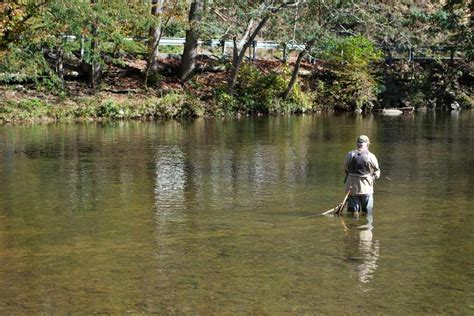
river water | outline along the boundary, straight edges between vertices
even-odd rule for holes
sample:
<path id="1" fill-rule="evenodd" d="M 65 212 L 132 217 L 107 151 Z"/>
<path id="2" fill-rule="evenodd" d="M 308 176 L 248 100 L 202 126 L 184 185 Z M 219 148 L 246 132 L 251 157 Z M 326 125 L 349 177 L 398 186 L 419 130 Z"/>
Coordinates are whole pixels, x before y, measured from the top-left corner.
<path id="1" fill-rule="evenodd" d="M 473 234 L 474 160 L 474 110 L 450 113 L 429 112 L 397 117 L 322 114 L 284 117 L 201 120 L 190 122 L 119 122 L 113 123 L 0 126 L 0 314 L 47 313 L 142 313 L 208 315 L 357 314 L 474 314 L 474 238 Z M 372 140 L 371 149 L 379 159 L 383 175 L 376 185 L 373 227 L 366 228 L 367 218 L 313 216 L 339 204 L 344 197 L 342 161 L 346 152 L 352 149 L 358 134 L 367 134 Z"/>

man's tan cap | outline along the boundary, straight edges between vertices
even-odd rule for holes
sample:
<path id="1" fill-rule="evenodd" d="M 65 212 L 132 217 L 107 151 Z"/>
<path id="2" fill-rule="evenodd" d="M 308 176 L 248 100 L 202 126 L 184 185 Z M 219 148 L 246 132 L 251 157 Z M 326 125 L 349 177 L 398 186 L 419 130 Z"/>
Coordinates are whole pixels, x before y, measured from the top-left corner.
<path id="1" fill-rule="evenodd" d="M 365 143 L 370 144 L 370 142 L 369 138 L 365 135 L 360 135 L 357 139 L 357 143 Z"/>

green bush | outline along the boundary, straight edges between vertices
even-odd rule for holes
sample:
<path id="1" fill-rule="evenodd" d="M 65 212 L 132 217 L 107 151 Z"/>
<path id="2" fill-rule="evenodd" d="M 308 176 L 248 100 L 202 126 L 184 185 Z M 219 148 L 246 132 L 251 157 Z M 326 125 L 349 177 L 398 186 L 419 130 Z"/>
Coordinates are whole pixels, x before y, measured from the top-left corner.
<path id="1" fill-rule="evenodd" d="M 29 121 L 47 119 L 52 117 L 52 112 L 53 108 L 47 103 L 41 100 L 36 98 L 30 99 L 25 99 L 18 101 L 11 101 L 4 103 L 0 106 L 0 120 L 5 121 Z"/>
<path id="2" fill-rule="evenodd" d="M 82 105 L 78 105 L 73 108 L 72 113 L 75 118 L 92 118 L 96 116 L 97 111 L 95 107 L 85 104 L 80 104 Z"/>
<path id="3" fill-rule="evenodd" d="M 49 107 L 50 106 L 39 99 L 33 98 L 35 99 L 26 99 L 19 101 L 16 105 L 18 109 L 22 110 L 26 110 L 26 111 L 31 113 L 42 109 L 48 109 Z"/>
<path id="4" fill-rule="evenodd" d="M 50 67 L 46 61 L 41 51 L 32 45 L 28 46 L 15 45 L 11 44 L 8 47 L 1 63 L 0 64 L 0 72 L 10 74 L 12 74 L 4 78 L 6 82 L 17 79 L 20 79 L 20 81 L 35 80 L 40 76 L 50 71 Z"/>
<path id="5" fill-rule="evenodd" d="M 370 67 L 372 63 L 379 60 L 382 56 L 381 52 L 366 38 L 362 36 L 352 36 L 344 38 L 337 38 L 328 40 L 322 48 L 321 57 L 328 61 L 328 71 L 323 74 L 324 78 L 318 78 L 316 94 L 321 103 L 324 103 L 326 108 L 333 108 L 347 110 L 352 110 L 364 107 L 371 108 L 375 99 L 376 101 L 380 86 L 372 72 Z"/>
<path id="6" fill-rule="evenodd" d="M 213 110 L 213 114 L 217 116 L 233 114 L 239 112 L 240 108 L 238 99 L 232 95 L 229 94 L 222 89 L 220 89 L 215 91 L 214 100 L 216 104 L 216 108 Z"/>
<path id="7" fill-rule="evenodd" d="M 456 101 L 458 101 L 460 105 L 464 108 L 470 108 L 474 107 L 474 98 L 463 92 L 459 92 L 456 97 Z"/>
<path id="8" fill-rule="evenodd" d="M 420 91 L 417 91 L 409 95 L 409 99 L 410 105 L 416 108 L 423 107 L 427 105 L 428 104 L 428 100 L 424 92 Z"/>
<path id="9" fill-rule="evenodd" d="M 281 73 L 273 71 L 266 74 L 250 64 L 243 64 L 239 73 L 238 80 L 239 84 L 236 86 L 234 95 L 229 95 L 224 88 L 215 91 L 214 96 L 215 109 L 213 111 L 213 115 L 245 114 L 250 114 L 261 113 L 268 114 L 291 113 L 302 113 L 314 110 L 314 98 L 312 94 L 302 91 L 296 83 L 291 94 L 287 101 L 282 98 L 289 84 L 290 74 L 288 68 Z"/>
<path id="10" fill-rule="evenodd" d="M 137 109 L 132 110 L 133 116 L 137 118 L 142 117 L 172 118 L 189 118 L 202 116 L 204 112 L 204 105 L 199 99 L 191 95 L 171 92 L 160 98 L 154 98 L 149 100 Z"/>
<path id="11" fill-rule="evenodd" d="M 286 102 L 287 106 L 287 112 L 294 113 L 305 113 L 321 109 L 316 106 L 314 93 L 308 92 L 304 92 L 299 89 L 299 86 L 295 85 L 293 92 L 289 98 Z"/>
<path id="12" fill-rule="evenodd" d="M 96 113 L 97 117 L 115 119 L 119 119 L 124 117 L 125 111 L 117 104 L 113 101 L 111 100 L 107 100 L 101 104 L 98 109 Z"/>
<path id="13" fill-rule="evenodd" d="M 239 73 L 238 82 L 239 80 L 238 90 L 236 94 L 241 107 L 240 111 L 254 113 L 270 113 L 273 103 L 282 96 L 289 82 L 289 76 L 285 73 L 281 74 L 273 72 L 266 74 L 262 72 L 252 65 L 248 64 L 244 64 Z"/>
<path id="14" fill-rule="evenodd" d="M 363 36 L 358 35 L 354 36 L 331 38 L 324 43 L 320 54 L 322 58 L 334 64 L 346 65 L 350 67 L 364 68 L 369 66 L 373 62 L 378 60 L 383 57 L 382 52 L 374 46 L 374 44 L 367 38 Z"/>
<path id="15" fill-rule="evenodd" d="M 204 111 L 204 107 L 200 100 L 193 96 L 188 94 L 170 93 L 164 96 L 159 100 L 158 113 L 160 117 L 171 118 L 197 117 L 202 115 Z"/>
<path id="16" fill-rule="evenodd" d="M 6 50 L 2 62 L 0 62 L 0 83 L 13 84 L 11 83 L 34 82 L 39 90 L 44 90 L 59 94 L 62 90 L 62 83 L 60 79 L 50 66 L 39 49 L 33 45 L 15 45 L 11 44 Z"/>

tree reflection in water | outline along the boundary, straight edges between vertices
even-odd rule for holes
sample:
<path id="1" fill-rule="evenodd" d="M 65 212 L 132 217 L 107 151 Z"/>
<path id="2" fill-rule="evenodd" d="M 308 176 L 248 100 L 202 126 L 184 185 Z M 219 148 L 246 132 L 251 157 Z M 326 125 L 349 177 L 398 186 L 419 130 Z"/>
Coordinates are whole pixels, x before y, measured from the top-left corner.
<path id="1" fill-rule="evenodd" d="M 184 192 L 186 180 L 185 173 L 184 153 L 176 146 L 161 146 L 158 151 L 156 157 L 155 199 L 156 201 L 156 213 L 158 222 L 163 222 L 179 220 L 183 216 L 182 212 L 184 203 Z"/>

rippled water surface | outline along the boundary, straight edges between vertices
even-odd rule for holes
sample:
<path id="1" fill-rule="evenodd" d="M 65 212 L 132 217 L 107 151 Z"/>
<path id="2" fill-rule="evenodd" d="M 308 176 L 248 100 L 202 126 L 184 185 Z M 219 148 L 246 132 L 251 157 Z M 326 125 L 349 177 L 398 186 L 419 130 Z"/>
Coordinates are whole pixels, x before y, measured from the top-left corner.
<path id="1" fill-rule="evenodd" d="M 472 315 L 474 311 L 474 240 L 473 236 L 474 158 L 474 111 L 457 113 L 421 113 L 398 117 L 342 115 L 325 115 L 180 122 L 0 126 L 0 313 L 140 313 L 217 315 L 224 314 L 451 314 Z M 367 218 L 312 216 L 334 207 L 344 197 L 342 159 L 359 134 L 367 134 L 372 140 L 371 150 L 378 156 L 383 176 L 376 184 L 374 229 L 364 228 Z"/>

